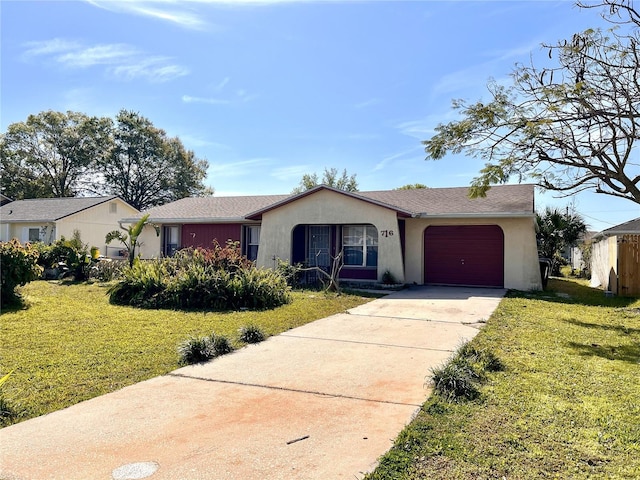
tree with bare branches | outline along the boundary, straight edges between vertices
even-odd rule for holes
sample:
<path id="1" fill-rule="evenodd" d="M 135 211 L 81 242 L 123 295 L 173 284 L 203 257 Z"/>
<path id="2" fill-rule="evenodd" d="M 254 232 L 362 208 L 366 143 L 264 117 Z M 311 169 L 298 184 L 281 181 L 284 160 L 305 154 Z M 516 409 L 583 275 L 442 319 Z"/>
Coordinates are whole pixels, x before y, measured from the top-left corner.
<path id="1" fill-rule="evenodd" d="M 472 103 L 455 99 L 452 106 L 462 114 L 460 120 L 438 125 L 434 136 L 423 142 L 428 159 L 441 159 L 448 153 L 465 153 L 487 162 L 471 184 L 470 196 L 484 196 L 492 184 L 503 183 L 514 177 L 532 179 L 543 188 L 567 195 L 588 190 L 640 203 L 640 152 L 638 148 L 640 137 L 640 17 L 629 0 L 604 0 L 587 8 L 607 6 L 604 18 L 617 26 L 609 31 L 590 30 L 574 35 L 571 39 L 543 46 L 551 62 L 546 66 L 517 65 L 512 73 L 513 85 L 507 86 L 489 83 L 490 101 Z"/>

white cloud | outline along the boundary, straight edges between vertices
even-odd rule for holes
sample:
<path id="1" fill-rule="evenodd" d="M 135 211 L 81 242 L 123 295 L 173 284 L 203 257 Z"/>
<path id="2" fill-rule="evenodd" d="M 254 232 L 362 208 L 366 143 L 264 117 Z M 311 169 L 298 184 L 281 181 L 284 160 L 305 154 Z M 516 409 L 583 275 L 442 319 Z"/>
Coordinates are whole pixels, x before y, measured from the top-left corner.
<path id="1" fill-rule="evenodd" d="M 228 145 L 222 143 L 210 141 L 206 139 L 196 136 L 189 134 L 179 134 L 178 136 L 182 141 L 185 145 L 191 148 L 200 147 L 210 147 L 222 150 L 229 151 L 233 149 Z"/>
<path id="2" fill-rule="evenodd" d="M 214 97 L 206 97 L 186 95 L 181 96 L 184 103 L 198 103 L 216 105 L 224 105 L 239 102 L 245 103 L 253 100 L 259 97 L 257 94 L 251 94 L 243 89 L 237 89 L 233 92 L 222 93 L 226 86 L 230 81 L 230 77 L 226 77 L 216 86 L 212 89 L 217 93 L 226 98 Z"/>
<path id="3" fill-rule="evenodd" d="M 135 64 L 122 65 L 112 68 L 112 72 L 115 76 L 129 80 L 137 78 L 145 78 L 150 81 L 157 82 L 163 82 L 171 80 L 175 78 L 187 75 L 190 73 L 189 69 L 180 65 L 170 63 L 170 59 L 163 57 L 152 57 Z"/>
<path id="4" fill-rule="evenodd" d="M 214 88 L 215 91 L 220 91 L 229 83 L 230 79 L 230 77 L 225 77 L 221 82 L 217 84 Z"/>
<path id="5" fill-rule="evenodd" d="M 92 47 L 82 48 L 76 48 L 54 57 L 57 62 L 67 66 L 73 67 L 84 68 L 96 65 L 110 65 L 120 63 L 128 60 L 140 53 L 135 49 L 125 44 L 109 44 L 107 45 L 97 45 Z"/>
<path id="6" fill-rule="evenodd" d="M 194 29 L 204 29 L 207 23 L 204 20 L 183 6 L 189 2 L 178 3 L 170 0 L 141 1 L 133 0 L 122 0 L 118 1 L 108 0 L 85 0 L 89 3 L 99 8 L 118 13 L 125 13 L 149 17 L 173 23 L 185 28 Z"/>
<path id="7" fill-rule="evenodd" d="M 143 78 L 150 81 L 163 82 L 189 74 L 189 70 L 185 67 L 174 63 L 170 57 L 150 56 L 132 46 L 125 44 L 102 44 L 87 46 L 80 43 L 57 38 L 52 40 L 25 43 L 25 57 L 29 59 L 37 57 L 52 61 L 66 68 L 88 68 L 98 66 L 106 66 L 105 71 L 118 78 L 129 80 Z"/>
<path id="8" fill-rule="evenodd" d="M 27 42 L 24 46 L 28 48 L 24 52 L 25 57 L 30 57 L 42 55 L 48 55 L 62 52 L 66 52 L 80 48 L 81 46 L 76 42 L 58 38 L 44 41 L 37 41 Z"/>
<path id="9" fill-rule="evenodd" d="M 415 157 L 418 151 L 423 151 L 423 146 L 419 145 L 410 148 L 388 156 L 384 158 L 379 162 L 374 167 L 373 171 L 377 171 L 381 170 L 386 167 L 390 163 L 392 163 L 396 160 L 401 159 L 405 159 L 408 157 Z"/>
<path id="10" fill-rule="evenodd" d="M 353 106 L 357 109 L 361 109 L 376 105 L 381 103 L 381 100 L 378 98 L 373 98 L 366 100 L 356 104 Z"/>
<path id="11" fill-rule="evenodd" d="M 232 161 L 223 163 L 211 162 L 208 171 L 208 175 L 215 180 L 219 178 L 227 178 L 245 176 L 253 176 L 258 168 L 261 167 L 267 166 L 273 163 L 272 159 L 264 157 L 260 157 L 251 159 L 236 161 Z"/>
<path id="12" fill-rule="evenodd" d="M 229 7 L 265 6 L 281 4 L 304 3 L 338 3 L 346 0 L 191 0 L 187 1 L 178 0 L 85 0 L 93 6 L 113 12 L 145 16 L 175 24 L 187 29 L 202 30 L 212 27 L 205 19 L 194 10 L 194 5 L 216 5 Z"/>
<path id="13" fill-rule="evenodd" d="M 215 98 L 205 97 L 196 97 L 187 95 L 183 95 L 181 100 L 185 103 L 200 103 L 216 105 L 230 104 L 229 100 Z"/>
<path id="14" fill-rule="evenodd" d="M 314 168 L 308 165 L 292 165 L 292 166 L 276 168 L 271 171 L 270 175 L 276 179 L 285 181 L 293 179 L 299 179 L 305 174 L 310 172 Z"/>
<path id="15" fill-rule="evenodd" d="M 407 135 L 422 140 L 435 133 L 434 128 L 438 122 L 431 118 L 425 118 L 427 119 L 407 121 L 401 123 L 395 126 L 402 134 Z"/>

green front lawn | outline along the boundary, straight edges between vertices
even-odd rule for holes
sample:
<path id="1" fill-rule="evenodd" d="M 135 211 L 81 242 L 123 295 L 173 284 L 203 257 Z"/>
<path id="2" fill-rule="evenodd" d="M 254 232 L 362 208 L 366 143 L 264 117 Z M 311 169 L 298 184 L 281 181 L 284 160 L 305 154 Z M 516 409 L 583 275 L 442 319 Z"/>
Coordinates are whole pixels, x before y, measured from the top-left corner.
<path id="1" fill-rule="evenodd" d="M 395 479 L 635 479 L 640 478 L 640 299 L 605 298 L 602 292 L 577 281 L 551 279 L 546 293 L 511 292 L 472 343 L 479 349 L 494 352 L 506 366 L 506 371 L 491 374 L 481 390 L 480 398 L 471 402 L 449 403 L 433 395 L 425 404 L 417 417 L 398 437 L 394 447 L 382 460 L 377 470 L 367 478 L 384 480 Z"/>
<path id="2" fill-rule="evenodd" d="M 293 303 L 272 310 L 218 313 L 159 310 L 146 310 L 109 304 L 105 286 L 97 284 L 61 284 L 57 282 L 36 281 L 20 289 L 28 308 L 15 311 L 4 311 L 0 316 L 0 377 L 10 371 L 15 371 L 0 390 L 6 403 L 19 412 L 18 420 L 35 417 L 167 372 L 179 367 L 177 345 L 191 335 L 207 335 L 213 332 L 236 340 L 241 327 L 254 323 L 271 336 L 317 319 L 340 312 L 366 302 L 371 299 L 355 295 L 326 295 L 320 292 L 293 292 Z"/>

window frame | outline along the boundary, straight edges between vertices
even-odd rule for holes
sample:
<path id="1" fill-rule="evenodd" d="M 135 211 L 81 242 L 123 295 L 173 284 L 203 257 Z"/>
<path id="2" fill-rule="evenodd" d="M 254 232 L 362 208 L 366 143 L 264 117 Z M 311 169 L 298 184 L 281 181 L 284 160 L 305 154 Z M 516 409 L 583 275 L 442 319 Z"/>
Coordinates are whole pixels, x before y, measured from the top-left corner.
<path id="1" fill-rule="evenodd" d="M 378 268 L 378 230 L 373 224 L 355 224 L 353 225 L 341 225 L 341 234 L 343 257 L 344 266 L 351 268 Z M 346 248 L 355 250 L 360 249 L 362 259 L 360 263 L 348 263 L 348 257 L 346 253 Z M 348 229 L 360 229 L 360 233 L 356 236 Z M 375 249 L 375 263 L 370 264 L 371 256 Z"/>
<path id="2" fill-rule="evenodd" d="M 261 225 L 244 225 L 244 244 L 243 253 L 249 260 L 253 261 L 257 261 L 260 243 L 261 229 Z M 255 238 L 253 238 L 252 233 L 257 231 L 257 242 L 255 242 Z"/>
<path id="3" fill-rule="evenodd" d="M 30 243 L 33 242 L 37 242 L 41 241 L 41 229 L 38 227 L 27 227 L 27 238 Z M 31 235 L 33 231 L 36 231 L 36 239 L 32 239 L 32 235 Z"/>

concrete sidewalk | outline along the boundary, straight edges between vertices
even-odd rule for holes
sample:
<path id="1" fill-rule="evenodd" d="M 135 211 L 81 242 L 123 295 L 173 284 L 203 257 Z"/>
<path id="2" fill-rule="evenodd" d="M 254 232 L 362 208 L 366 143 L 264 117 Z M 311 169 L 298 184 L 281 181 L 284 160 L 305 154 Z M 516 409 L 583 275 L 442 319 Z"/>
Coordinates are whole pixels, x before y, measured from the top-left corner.
<path id="1" fill-rule="evenodd" d="M 144 478 L 181 480 L 216 479 L 359 479 L 373 467 L 430 393 L 425 384 L 430 368 L 444 362 L 463 341 L 471 339 L 500 302 L 505 290 L 443 287 L 412 287 L 339 314 L 308 324 L 202 365 L 189 366 L 80 404 L 0 430 L 0 479 L 127 480 Z"/>

